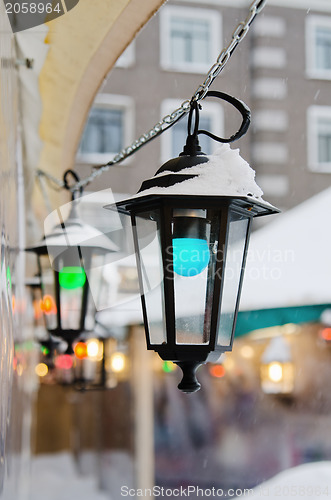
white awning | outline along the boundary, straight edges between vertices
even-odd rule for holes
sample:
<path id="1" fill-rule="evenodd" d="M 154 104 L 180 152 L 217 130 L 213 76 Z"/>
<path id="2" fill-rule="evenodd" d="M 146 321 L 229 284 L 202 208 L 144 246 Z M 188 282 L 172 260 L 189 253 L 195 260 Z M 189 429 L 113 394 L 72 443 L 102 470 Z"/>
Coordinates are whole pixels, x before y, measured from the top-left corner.
<path id="1" fill-rule="evenodd" d="M 283 214 L 276 215 L 271 223 L 252 234 L 248 256 L 240 306 L 240 310 L 252 310 L 322 304 L 331 304 L 331 226 L 330 222 L 331 200 L 331 187 Z"/>

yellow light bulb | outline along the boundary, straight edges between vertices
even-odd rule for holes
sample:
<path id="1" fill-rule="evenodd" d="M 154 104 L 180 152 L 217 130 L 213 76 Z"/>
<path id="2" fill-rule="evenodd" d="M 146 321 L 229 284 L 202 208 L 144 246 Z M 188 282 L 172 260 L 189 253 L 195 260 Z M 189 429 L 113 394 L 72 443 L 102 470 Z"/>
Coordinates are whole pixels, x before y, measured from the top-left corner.
<path id="1" fill-rule="evenodd" d="M 93 358 L 94 358 L 98 357 L 99 353 L 100 342 L 96 339 L 90 339 L 87 343 L 87 353 L 88 357 Z"/>
<path id="2" fill-rule="evenodd" d="M 35 372 L 37 376 L 42 377 L 46 376 L 48 372 L 48 366 L 44 363 L 39 363 L 35 368 Z"/>
<path id="3" fill-rule="evenodd" d="M 269 364 L 268 369 L 268 375 L 271 381 L 276 382 L 280 382 L 283 378 L 283 368 L 281 363 L 277 362 L 273 362 Z"/>
<path id="4" fill-rule="evenodd" d="M 118 353 L 113 354 L 111 358 L 111 367 L 112 371 L 118 373 L 124 370 L 125 366 L 125 355 L 122 353 L 118 352 Z"/>

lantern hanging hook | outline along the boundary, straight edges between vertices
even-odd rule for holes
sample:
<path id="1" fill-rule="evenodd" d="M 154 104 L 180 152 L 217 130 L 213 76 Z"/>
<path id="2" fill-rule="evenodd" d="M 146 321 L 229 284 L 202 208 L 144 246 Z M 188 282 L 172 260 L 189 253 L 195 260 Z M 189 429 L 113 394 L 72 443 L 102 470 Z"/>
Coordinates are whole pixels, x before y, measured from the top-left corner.
<path id="1" fill-rule="evenodd" d="M 198 133 L 199 121 L 199 112 L 202 108 L 200 104 L 195 100 L 192 100 L 190 104 L 190 108 L 188 120 L 188 135 L 196 137 Z M 193 114 L 195 114 L 195 119 L 193 133 L 191 133 L 192 127 L 192 122 Z"/>
<path id="2" fill-rule="evenodd" d="M 199 109 L 201 109 L 201 105 L 195 100 L 191 100 L 190 105 L 190 109 L 188 119 L 187 135 L 186 144 L 181 155 L 197 156 L 198 154 L 202 154 L 198 139 L 199 115 Z M 192 130 L 192 124 L 193 114 L 194 116 L 194 120 L 193 133 Z"/>
<path id="3" fill-rule="evenodd" d="M 215 135 L 208 131 L 204 130 L 197 130 L 197 135 L 204 134 L 217 141 L 223 143 L 231 143 L 237 140 L 243 136 L 247 131 L 250 125 L 251 117 L 251 112 L 248 106 L 242 101 L 228 94 L 218 91 L 210 91 L 206 93 L 206 97 L 214 97 L 218 98 L 227 102 L 236 108 L 240 113 L 242 117 L 242 122 L 237 132 L 228 138 L 222 138 Z M 199 113 L 198 109 L 196 112 Z"/>
<path id="4" fill-rule="evenodd" d="M 75 201 L 78 190 L 73 189 L 74 186 L 70 186 L 68 180 L 68 176 L 72 176 L 75 181 L 75 185 L 76 184 L 80 181 L 80 179 L 76 172 L 71 169 L 68 169 L 64 174 L 63 178 L 63 182 L 64 188 L 65 189 L 71 192 L 72 196 L 72 201 Z M 82 196 L 83 190 L 83 186 L 79 186 L 79 197 Z"/>
<path id="5" fill-rule="evenodd" d="M 198 134 L 203 134 L 218 142 L 225 143 L 231 143 L 237 140 L 245 134 L 249 128 L 251 117 L 251 113 L 249 107 L 242 101 L 228 94 L 218 91 L 208 91 L 205 97 L 216 97 L 229 103 L 235 107 L 240 113 L 242 117 L 242 122 L 237 132 L 228 138 L 224 138 L 217 136 L 206 130 L 199 129 L 199 112 L 202 108 L 198 101 L 194 99 L 191 100 L 190 105 L 190 109 L 188 119 L 188 133 L 186 143 L 182 155 L 188 155 L 193 156 L 202 154 L 198 139 Z M 194 124 L 192 128 L 193 115 L 194 117 Z"/>

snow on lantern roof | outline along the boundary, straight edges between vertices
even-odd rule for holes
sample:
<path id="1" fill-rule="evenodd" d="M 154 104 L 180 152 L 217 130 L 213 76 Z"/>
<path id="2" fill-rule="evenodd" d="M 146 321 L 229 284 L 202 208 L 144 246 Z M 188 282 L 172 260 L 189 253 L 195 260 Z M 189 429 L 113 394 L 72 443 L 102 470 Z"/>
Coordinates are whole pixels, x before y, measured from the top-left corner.
<path id="1" fill-rule="evenodd" d="M 150 195 L 193 195 L 224 196 L 235 197 L 242 196 L 252 198 L 265 204 L 269 204 L 262 199 L 263 192 L 255 181 L 255 172 L 245 160 L 239 155 L 239 149 L 231 149 L 229 144 L 222 144 L 213 155 L 208 156 L 206 162 L 186 168 L 177 172 L 172 172 L 165 170 L 155 176 L 154 179 L 159 179 L 169 174 L 194 176 L 170 186 L 164 187 L 155 186 L 141 191 L 130 199 Z"/>
<path id="2" fill-rule="evenodd" d="M 42 254 L 48 252 L 48 249 L 57 249 L 58 255 L 63 250 L 77 247 L 95 249 L 104 252 L 114 252 L 118 251 L 118 246 L 111 241 L 106 235 L 94 227 L 83 222 L 77 215 L 74 202 L 72 203 L 71 210 L 68 218 L 64 222 L 61 215 L 54 211 L 57 215 L 58 222 L 51 232 L 45 234 L 42 240 L 27 250 Z"/>

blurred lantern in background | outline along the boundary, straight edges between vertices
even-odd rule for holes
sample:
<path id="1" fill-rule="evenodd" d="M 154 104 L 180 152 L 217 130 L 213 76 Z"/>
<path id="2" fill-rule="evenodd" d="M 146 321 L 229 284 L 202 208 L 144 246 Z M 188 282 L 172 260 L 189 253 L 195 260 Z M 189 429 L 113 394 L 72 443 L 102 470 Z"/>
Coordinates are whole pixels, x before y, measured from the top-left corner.
<path id="1" fill-rule="evenodd" d="M 105 367 L 107 384 L 109 387 L 116 386 L 118 382 L 126 380 L 128 378 L 129 370 L 128 345 L 124 342 L 117 341 L 114 339 L 109 339 L 108 344 L 106 348 L 107 352 L 107 357 L 105 361 Z"/>
<path id="2" fill-rule="evenodd" d="M 59 354 L 55 356 L 56 379 L 60 384 L 71 385 L 75 390 L 85 391 L 114 388 L 118 382 L 127 379 L 128 375 L 128 359 L 126 353 L 127 347 L 124 343 L 118 346 L 116 340 L 112 338 L 85 338 L 73 343 L 73 354 Z"/>
<path id="3" fill-rule="evenodd" d="M 104 355 L 105 351 L 104 345 L 106 341 L 104 339 L 90 338 L 89 339 L 81 340 L 74 345 L 74 385 L 76 389 L 85 390 L 96 388 L 105 388 L 105 372 L 104 367 L 105 359 Z"/>
<path id="4" fill-rule="evenodd" d="M 268 346 L 264 352 L 261 359 L 261 367 L 260 369 L 262 390 L 266 393 L 271 394 L 289 395 L 293 392 L 294 386 L 294 364 L 292 359 L 290 346 L 287 340 L 282 335 L 271 339 Z"/>
<path id="5" fill-rule="evenodd" d="M 37 254 L 41 285 L 41 309 L 44 316 L 47 329 L 51 334 L 61 337 L 69 343 L 69 352 L 73 341 L 83 332 L 92 332 L 95 325 L 95 315 L 98 302 L 101 298 L 102 268 L 106 254 L 117 251 L 117 247 L 112 243 L 110 239 L 91 226 L 84 224 L 79 218 L 76 212 L 77 201 L 73 200 L 69 217 L 64 221 L 59 210 L 59 224 L 37 244 L 28 250 Z"/>
<path id="6" fill-rule="evenodd" d="M 187 143 L 180 155 L 164 164 L 153 177 L 143 183 L 137 195 L 116 204 L 117 211 L 131 215 L 147 344 L 147 348 L 156 351 L 163 360 L 176 362 L 183 370 L 183 378 L 178 387 L 185 392 L 193 392 L 201 388 L 194 374 L 198 366 L 207 361 L 216 361 L 223 352 L 231 350 L 233 340 L 252 217 L 270 214 L 279 211 L 259 198 L 262 192 L 254 182 L 254 172 L 238 153 L 230 150 L 229 146 L 223 146 L 219 156 L 209 157 L 202 153 L 198 141 L 198 134 L 204 133 L 221 142 L 232 142 L 246 132 L 250 121 L 250 112 L 243 103 L 221 92 L 208 92 L 207 96 L 218 97 L 232 103 L 243 115 L 243 122 L 238 132 L 229 139 L 220 139 L 205 131 L 198 130 L 199 108 L 197 102 L 192 102 L 189 117 Z M 159 266 L 152 265 L 146 247 L 154 247 L 154 254 Z M 194 130 L 191 134 L 192 118 L 195 113 Z"/>

